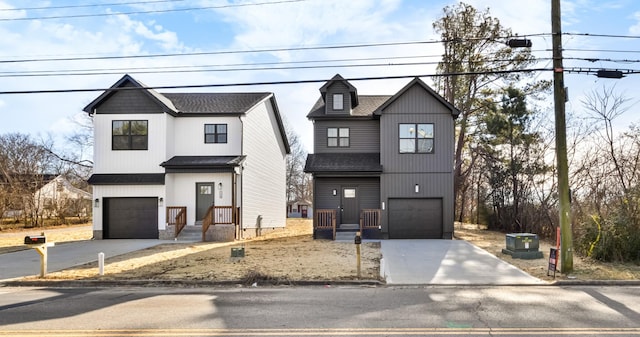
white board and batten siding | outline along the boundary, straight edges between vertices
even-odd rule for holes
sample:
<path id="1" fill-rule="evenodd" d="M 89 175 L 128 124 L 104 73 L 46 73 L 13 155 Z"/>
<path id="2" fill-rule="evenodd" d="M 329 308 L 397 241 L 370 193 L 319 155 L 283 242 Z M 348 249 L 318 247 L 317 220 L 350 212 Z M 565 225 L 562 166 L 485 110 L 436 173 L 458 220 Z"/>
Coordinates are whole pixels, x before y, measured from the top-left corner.
<path id="1" fill-rule="evenodd" d="M 166 160 L 166 126 L 168 115 L 163 113 L 156 114 L 94 114 L 94 173 L 100 174 L 109 173 L 129 173 L 133 172 L 146 173 L 164 173 L 164 169 L 158 165 Z M 148 150 L 112 150 L 112 129 L 111 125 L 113 120 L 144 120 L 148 121 Z M 145 160 L 140 160 L 141 152 L 144 152 L 144 156 Z"/>
<path id="2" fill-rule="evenodd" d="M 261 219 L 261 228 L 275 228 L 284 227 L 286 223 L 286 147 L 277 131 L 279 129 L 277 120 L 269 97 L 248 112 L 243 118 L 243 154 L 247 156 L 244 163 L 242 187 L 243 191 L 242 206 L 243 229 L 249 229 L 256 228 L 259 215 Z"/>
<path id="3" fill-rule="evenodd" d="M 174 126 L 173 135 L 174 151 L 167 152 L 167 159 L 175 155 L 186 156 L 204 155 L 229 156 L 236 156 L 241 153 L 242 141 L 241 135 L 242 131 L 242 124 L 239 117 L 234 117 L 209 116 L 205 117 L 190 117 L 172 118 Z M 205 124 L 227 124 L 227 143 L 205 143 L 204 138 L 204 128 Z"/>
<path id="4" fill-rule="evenodd" d="M 176 174 L 172 173 L 168 173 L 165 178 L 165 184 L 167 192 L 167 197 L 165 201 L 165 205 L 180 206 L 187 206 L 187 225 L 194 225 L 196 221 L 196 183 L 213 183 L 216 185 L 214 189 L 214 202 L 216 206 L 232 206 L 231 178 L 231 174 L 227 173 L 182 173 Z M 221 182 L 223 187 L 222 192 L 217 187 Z"/>

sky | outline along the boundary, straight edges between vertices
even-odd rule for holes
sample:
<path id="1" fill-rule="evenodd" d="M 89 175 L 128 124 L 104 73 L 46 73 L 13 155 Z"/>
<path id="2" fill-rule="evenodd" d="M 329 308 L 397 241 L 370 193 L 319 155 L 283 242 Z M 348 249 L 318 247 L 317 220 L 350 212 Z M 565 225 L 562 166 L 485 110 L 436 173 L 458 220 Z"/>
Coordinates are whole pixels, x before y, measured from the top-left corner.
<path id="1" fill-rule="evenodd" d="M 101 92 L 78 92 L 74 89 L 106 89 L 127 73 L 149 87 L 265 83 L 271 84 L 158 90 L 162 92 L 274 92 L 283 119 L 293 128 L 308 151 L 312 153 L 312 123 L 305 117 L 320 95 L 319 87 L 337 73 L 348 79 L 371 77 L 408 76 L 400 79 L 352 81 L 359 94 L 394 94 L 415 76 L 432 75 L 444 49 L 431 25 L 440 17 L 445 6 L 455 5 L 457 1 L 430 0 L 88 0 L 80 2 L 73 0 L 0 0 L 0 134 L 18 132 L 40 137 L 52 135 L 60 147 L 65 137 L 79 127 L 72 121 L 84 118 L 83 108 Z M 565 68 L 640 69 L 640 0 L 568 0 L 561 2 L 563 33 L 564 63 Z M 532 39 L 534 55 L 541 59 L 538 67 L 551 68 L 551 0 L 466 0 L 468 4 L 482 10 L 489 8 L 490 13 L 514 33 Z M 604 79 L 585 73 L 564 73 L 570 99 L 566 106 L 568 114 L 580 115 L 584 109 L 580 101 L 593 90 L 615 86 L 616 91 L 637 103 L 640 74 L 631 74 L 621 79 Z M 615 122 L 621 130 L 638 121 L 637 104 Z M 68 89 L 68 93 L 42 93 L 42 91 Z M 320 81 L 311 83 L 277 84 L 277 82 Z M 537 74 L 538 78 L 551 78 L 551 72 Z M 431 86 L 433 78 L 426 76 L 422 80 Z"/>

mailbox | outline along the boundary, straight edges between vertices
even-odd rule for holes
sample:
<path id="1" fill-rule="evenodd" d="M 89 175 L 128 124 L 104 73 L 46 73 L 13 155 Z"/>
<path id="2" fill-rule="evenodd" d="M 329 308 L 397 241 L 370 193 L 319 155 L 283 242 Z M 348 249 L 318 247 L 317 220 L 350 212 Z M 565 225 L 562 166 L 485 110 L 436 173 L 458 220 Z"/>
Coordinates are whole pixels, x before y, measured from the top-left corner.
<path id="1" fill-rule="evenodd" d="M 42 244 L 46 243 L 46 237 L 43 235 L 36 235 L 32 236 L 25 236 L 24 241 L 25 244 Z"/>

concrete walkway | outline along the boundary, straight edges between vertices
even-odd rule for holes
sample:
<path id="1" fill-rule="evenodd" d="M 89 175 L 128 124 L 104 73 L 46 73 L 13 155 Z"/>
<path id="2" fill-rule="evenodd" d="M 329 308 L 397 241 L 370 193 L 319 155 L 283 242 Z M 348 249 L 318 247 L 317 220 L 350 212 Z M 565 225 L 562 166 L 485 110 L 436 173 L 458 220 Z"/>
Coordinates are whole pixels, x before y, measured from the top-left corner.
<path id="1" fill-rule="evenodd" d="M 465 241 L 459 240 L 381 240 L 381 251 L 382 255 L 381 268 L 381 274 L 386 280 L 387 284 L 398 285 L 472 285 L 512 285 L 545 284 L 545 282 L 526 273 L 512 265 L 481 249 Z"/>

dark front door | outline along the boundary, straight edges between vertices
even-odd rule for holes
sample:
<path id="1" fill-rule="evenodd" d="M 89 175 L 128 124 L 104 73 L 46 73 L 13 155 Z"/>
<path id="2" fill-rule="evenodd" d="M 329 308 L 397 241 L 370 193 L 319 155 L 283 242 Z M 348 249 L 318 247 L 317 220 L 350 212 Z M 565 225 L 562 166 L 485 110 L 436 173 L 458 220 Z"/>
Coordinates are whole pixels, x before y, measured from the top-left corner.
<path id="1" fill-rule="evenodd" d="M 358 202 L 357 187 L 343 187 L 341 197 L 341 224 L 357 224 L 359 219 L 358 212 Z"/>
<path id="2" fill-rule="evenodd" d="M 208 183 L 196 183 L 196 221 L 200 221 L 205 217 L 206 213 L 210 206 L 214 205 L 214 182 Z"/>

